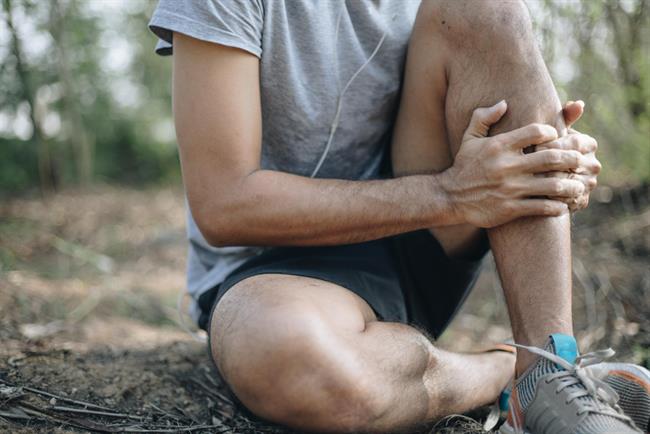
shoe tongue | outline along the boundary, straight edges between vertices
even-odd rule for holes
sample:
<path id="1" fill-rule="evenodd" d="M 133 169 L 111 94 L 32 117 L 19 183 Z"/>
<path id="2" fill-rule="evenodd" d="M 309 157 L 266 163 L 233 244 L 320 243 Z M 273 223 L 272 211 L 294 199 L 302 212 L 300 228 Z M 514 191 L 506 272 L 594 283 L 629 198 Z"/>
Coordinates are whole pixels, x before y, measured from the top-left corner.
<path id="1" fill-rule="evenodd" d="M 578 354 L 576 339 L 572 336 L 558 333 L 550 335 L 550 341 L 549 343 L 551 347 L 550 349 L 558 356 L 562 358 L 571 364 L 575 364 Z"/>

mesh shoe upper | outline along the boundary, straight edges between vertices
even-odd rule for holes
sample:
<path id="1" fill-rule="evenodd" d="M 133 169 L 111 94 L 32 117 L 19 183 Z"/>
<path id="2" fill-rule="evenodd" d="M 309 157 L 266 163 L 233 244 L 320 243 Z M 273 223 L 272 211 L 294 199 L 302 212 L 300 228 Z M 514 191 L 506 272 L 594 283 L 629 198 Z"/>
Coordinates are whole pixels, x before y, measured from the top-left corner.
<path id="1" fill-rule="evenodd" d="M 565 335 L 555 334 L 550 339 L 544 350 L 538 348 L 515 345 L 518 347 L 532 352 L 540 356 L 539 360 L 521 376 L 517 382 L 511 401 L 511 408 L 504 432 L 530 432 L 536 434 L 623 434 L 640 433 L 630 418 L 624 414 L 616 404 L 619 395 L 605 382 L 593 375 L 586 367 L 599 362 L 614 353 L 610 350 L 586 354 L 578 357 L 577 346 L 573 337 Z"/>
<path id="2" fill-rule="evenodd" d="M 635 423 L 638 428 L 650 433 L 650 371 L 640 366 L 629 363 L 602 363 L 589 368 L 596 376 L 604 381 L 617 392 L 620 398 L 618 404 L 624 411 Z"/>

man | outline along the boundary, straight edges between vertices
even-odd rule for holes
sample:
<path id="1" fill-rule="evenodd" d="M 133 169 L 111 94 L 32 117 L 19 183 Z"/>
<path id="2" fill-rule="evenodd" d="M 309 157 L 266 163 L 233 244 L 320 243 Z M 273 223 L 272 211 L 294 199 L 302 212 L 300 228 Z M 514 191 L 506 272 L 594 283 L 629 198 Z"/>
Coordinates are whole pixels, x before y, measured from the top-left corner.
<path id="1" fill-rule="evenodd" d="M 174 53 L 174 113 L 189 210 L 188 283 L 198 324 L 209 331 L 211 353 L 222 375 L 242 403 L 259 416 L 306 431 L 389 432 L 408 429 L 443 416 L 494 402 L 513 376 L 517 378 L 504 433 L 522 429 L 536 433 L 640 433 L 615 403 L 615 394 L 604 382 L 575 365 L 577 349 L 572 337 L 570 228 L 568 210 L 585 207 L 600 167 L 593 138 L 566 129 L 583 113 L 580 102 L 562 108 L 534 40 L 528 13 L 521 1 L 423 1 L 349 1 L 281 0 L 220 1 L 161 0 L 150 26 L 161 39 L 160 54 Z M 439 336 L 473 284 L 481 258 L 489 247 L 496 259 L 511 319 L 515 343 L 528 346 L 515 355 L 505 350 L 462 355 L 439 350 L 427 335 Z M 390 148 L 393 179 L 382 169 Z"/>

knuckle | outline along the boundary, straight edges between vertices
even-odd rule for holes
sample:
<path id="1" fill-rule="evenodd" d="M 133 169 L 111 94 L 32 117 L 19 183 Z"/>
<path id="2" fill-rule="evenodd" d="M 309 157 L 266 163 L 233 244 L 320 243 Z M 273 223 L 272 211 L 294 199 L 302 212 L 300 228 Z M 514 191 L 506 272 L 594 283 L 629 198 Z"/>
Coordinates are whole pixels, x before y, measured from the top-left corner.
<path id="1" fill-rule="evenodd" d="M 552 202 L 550 201 L 545 201 L 542 206 L 542 212 L 546 215 L 551 215 L 555 214 L 555 208 Z"/>
<path id="2" fill-rule="evenodd" d="M 589 190 L 593 190 L 597 185 L 598 183 L 596 178 L 594 177 L 587 179 L 587 188 L 588 186 Z"/>
<path id="3" fill-rule="evenodd" d="M 560 180 L 556 180 L 552 182 L 552 190 L 554 193 L 555 194 L 562 194 L 564 191 L 564 185 L 562 181 Z"/>
<path id="4" fill-rule="evenodd" d="M 496 137 L 492 137 L 494 138 L 490 138 L 486 144 L 487 149 L 491 156 L 492 155 L 497 155 L 502 152 L 503 146 L 502 140 Z"/>
<path id="5" fill-rule="evenodd" d="M 514 204 L 514 203 L 507 201 L 509 202 L 504 202 L 503 207 L 504 212 L 508 215 L 513 215 L 516 213 L 517 209 L 517 208 Z"/>
<path id="6" fill-rule="evenodd" d="M 546 127 L 542 124 L 538 123 L 534 123 L 530 125 L 530 133 L 533 139 L 539 140 L 543 137 L 545 136 L 545 131 Z"/>
<path id="7" fill-rule="evenodd" d="M 579 149 L 580 147 L 579 134 L 571 134 L 566 137 L 566 141 L 568 145 L 568 149 Z"/>
<path id="8" fill-rule="evenodd" d="M 549 150 L 546 155 L 546 163 L 549 165 L 553 166 L 557 165 L 561 163 L 563 159 L 562 157 L 562 153 L 556 150 Z"/>
<path id="9" fill-rule="evenodd" d="M 510 158 L 501 158 L 499 161 L 499 170 L 502 176 L 503 176 L 508 172 L 512 171 L 516 166 L 516 161 Z"/>
<path id="10" fill-rule="evenodd" d="M 487 171 L 490 178 L 494 180 L 501 181 L 505 178 L 505 170 L 506 164 L 503 159 L 500 158 L 495 161 L 487 165 Z"/>
<path id="11" fill-rule="evenodd" d="M 593 153 L 594 152 L 598 149 L 598 143 L 596 139 L 590 136 L 589 136 L 591 145 L 591 149 Z"/>
<path id="12" fill-rule="evenodd" d="M 477 108 L 473 110 L 472 115 L 471 117 L 473 121 L 477 121 L 481 119 L 485 116 L 485 109 L 483 108 Z"/>
<path id="13" fill-rule="evenodd" d="M 515 194 L 519 189 L 518 185 L 514 182 L 510 181 L 504 181 L 501 185 L 501 187 L 502 191 L 506 193 L 509 197 Z"/>
<path id="14" fill-rule="evenodd" d="M 597 159 L 594 166 L 594 168 L 593 172 L 597 175 L 601 172 L 602 168 L 602 165 Z"/>

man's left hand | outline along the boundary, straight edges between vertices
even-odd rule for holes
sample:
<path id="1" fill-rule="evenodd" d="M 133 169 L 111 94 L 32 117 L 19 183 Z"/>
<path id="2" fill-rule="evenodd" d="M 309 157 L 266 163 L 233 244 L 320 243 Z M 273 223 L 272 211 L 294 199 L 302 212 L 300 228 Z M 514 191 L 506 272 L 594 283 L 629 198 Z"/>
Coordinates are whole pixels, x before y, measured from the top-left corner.
<path id="1" fill-rule="evenodd" d="M 587 159 L 588 163 L 578 169 L 574 172 L 568 174 L 569 178 L 579 180 L 584 184 L 585 188 L 583 195 L 575 199 L 571 199 L 567 204 L 571 211 L 576 211 L 584 208 L 588 205 L 590 192 L 597 186 L 597 176 L 600 172 L 602 166 L 595 155 L 598 146 L 596 140 L 591 136 L 578 132 L 570 127 L 582 116 L 584 109 L 584 102 L 580 101 L 568 101 L 563 109 L 564 120 L 568 130 L 568 134 L 556 140 L 544 144 L 543 148 L 551 148 L 573 150 L 581 152 Z M 559 201 L 564 199 L 557 198 Z"/>

